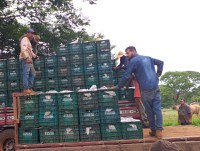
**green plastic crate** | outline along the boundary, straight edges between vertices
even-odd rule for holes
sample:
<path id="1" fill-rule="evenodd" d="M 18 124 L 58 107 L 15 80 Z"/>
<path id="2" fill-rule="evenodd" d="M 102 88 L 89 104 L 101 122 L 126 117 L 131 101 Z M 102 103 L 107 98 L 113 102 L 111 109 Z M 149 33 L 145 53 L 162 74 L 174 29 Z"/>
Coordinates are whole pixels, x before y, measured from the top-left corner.
<path id="1" fill-rule="evenodd" d="M 143 129 L 141 121 L 136 121 L 138 122 L 134 122 L 122 123 L 122 131 L 123 139 L 143 139 Z"/>
<path id="2" fill-rule="evenodd" d="M 59 127 L 59 130 L 60 142 L 78 142 L 80 141 L 79 136 L 79 129 L 78 125 L 71 125 L 67 126 L 63 126 Z"/>
<path id="3" fill-rule="evenodd" d="M 17 69 L 7 69 L 7 75 L 8 79 L 17 78 L 19 78 L 19 70 Z"/>
<path id="4" fill-rule="evenodd" d="M 71 77 L 65 76 L 61 77 L 58 77 L 58 83 L 60 89 L 61 87 L 63 91 L 63 89 L 67 90 L 69 90 L 64 88 L 70 88 L 71 86 Z"/>
<path id="5" fill-rule="evenodd" d="M 99 97 L 99 102 L 100 106 L 107 106 L 111 105 L 118 104 L 118 92 L 116 90 L 110 89 L 106 89 L 104 90 L 100 90 L 98 91 Z"/>
<path id="6" fill-rule="evenodd" d="M 71 110 L 67 109 L 63 110 L 59 110 L 59 126 L 72 125 L 78 125 L 78 110 L 76 109 Z"/>
<path id="7" fill-rule="evenodd" d="M 97 50 L 100 50 L 108 48 L 110 49 L 110 41 L 108 40 L 101 40 L 96 42 L 97 46 Z"/>
<path id="8" fill-rule="evenodd" d="M 7 72 L 6 67 L 4 70 L 0 70 L 0 78 L 5 80 L 7 77 Z"/>
<path id="9" fill-rule="evenodd" d="M 18 136 L 19 134 L 18 138 L 19 140 L 19 144 L 25 145 L 26 144 L 37 144 L 39 143 L 38 134 L 38 128 L 36 127 L 19 127 L 19 131 Z"/>
<path id="10" fill-rule="evenodd" d="M 44 110 L 49 109 L 53 109 L 57 110 L 58 107 L 57 102 L 58 104 L 57 99 L 57 95 L 53 93 L 48 93 L 50 94 L 46 93 L 44 94 L 39 94 L 39 106 L 41 111 Z"/>
<path id="11" fill-rule="evenodd" d="M 75 75 L 71 77 L 72 79 L 72 86 L 75 87 L 84 87 L 85 85 L 84 76 L 82 75 Z"/>
<path id="12" fill-rule="evenodd" d="M 77 94 L 74 92 L 71 92 L 67 93 L 59 93 L 58 96 L 59 110 L 66 109 L 77 109 L 78 107 L 77 98 Z"/>
<path id="13" fill-rule="evenodd" d="M 71 62 L 75 63 L 78 62 L 83 62 L 83 55 L 81 54 L 71 54 L 69 55 L 70 61 Z"/>
<path id="14" fill-rule="evenodd" d="M 40 135 L 40 143 L 44 143 L 42 144 L 49 143 L 59 143 L 60 141 L 58 127 L 43 127 L 39 129 Z"/>
<path id="15" fill-rule="evenodd" d="M 88 74 L 96 74 L 97 72 L 97 65 L 96 61 L 94 62 L 88 62 L 84 64 L 84 72 Z"/>
<path id="16" fill-rule="evenodd" d="M 107 61 L 108 63 L 108 61 L 112 63 L 111 60 L 111 52 L 109 51 L 104 52 L 98 53 L 98 61 L 101 62 Z M 112 66 L 113 66 L 113 65 L 112 64 Z"/>
<path id="17" fill-rule="evenodd" d="M 68 49 L 70 54 L 82 54 L 82 43 L 70 43 L 72 44 L 67 44 L 67 49 Z"/>
<path id="18" fill-rule="evenodd" d="M 87 42 L 82 44 L 83 46 L 83 53 L 85 54 L 89 54 L 93 53 L 96 54 L 96 43 L 94 42 Z"/>
<path id="19" fill-rule="evenodd" d="M 0 70 L 2 70 L 6 69 L 7 65 L 7 60 L 5 59 L 0 59 Z"/>
<path id="20" fill-rule="evenodd" d="M 97 62 L 97 55 L 95 54 L 84 54 L 83 59 L 84 57 L 84 63 L 93 62 Z"/>
<path id="21" fill-rule="evenodd" d="M 106 61 L 101 61 L 103 62 L 98 62 L 98 70 L 102 72 L 112 72 L 112 66 L 110 62 Z"/>
<path id="22" fill-rule="evenodd" d="M 78 100 L 79 108 L 87 108 L 89 109 L 94 108 L 98 108 L 98 95 L 97 91 L 85 91 L 81 92 L 78 92 Z"/>
<path id="23" fill-rule="evenodd" d="M 45 76 L 48 77 L 56 77 L 57 75 L 57 67 L 53 66 L 51 67 L 45 67 Z"/>
<path id="24" fill-rule="evenodd" d="M 119 122 L 117 123 L 101 124 L 101 128 L 102 140 L 121 140 L 122 138 L 122 133 L 121 128 L 122 130 L 121 123 Z"/>
<path id="25" fill-rule="evenodd" d="M 45 65 L 44 61 L 44 57 L 39 57 L 39 59 L 35 59 L 33 63 L 34 63 L 34 67 L 37 68 L 44 68 L 44 63 Z"/>
<path id="26" fill-rule="evenodd" d="M 122 100 L 134 100 L 134 88 L 131 88 L 127 89 L 123 89 L 118 92 L 119 95 L 119 99 Z"/>
<path id="27" fill-rule="evenodd" d="M 34 88 L 44 88 L 45 86 L 45 78 L 41 77 L 36 77 L 35 81 L 34 82 Z"/>
<path id="28" fill-rule="evenodd" d="M 45 56 L 45 68 L 48 67 L 57 67 L 57 56 Z"/>
<path id="29" fill-rule="evenodd" d="M 57 69 L 57 73 L 58 75 L 56 76 L 61 77 L 65 77 L 63 76 L 67 77 L 65 76 L 70 76 L 71 73 L 70 66 L 68 63 L 66 66 L 59 66 Z"/>
<path id="30" fill-rule="evenodd" d="M 74 75 L 82 75 L 84 72 L 83 73 L 84 69 L 83 62 L 71 62 L 71 74 Z"/>
<path id="31" fill-rule="evenodd" d="M 26 96 L 21 96 L 20 98 L 20 102 L 21 112 L 27 112 L 34 111 L 38 111 L 38 96 L 36 95 L 27 95 L 29 96 L 24 95 Z"/>
<path id="32" fill-rule="evenodd" d="M 38 126 L 38 111 L 24 111 L 20 113 L 20 122 L 21 126 L 23 126 L 30 127 L 34 125 L 34 126 Z"/>
<path id="33" fill-rule="evenodd" d="M 8 90 L 13 90 L 21 88 L 20 87 L 20 82 L 18 78 L 12 78 L 14 79 L 9 79 L 8 82 Z"/>
<path id="34" fill-rule="evenodd" d="M 56 110 L 52 110 L 48 109 L 50 110 L 46 109 L 48 110 L 43 111 L 45 110 L 39 111 L 39 126 L 58 126 L 58 111 Z"/>
<path id="35" fill-rule="evenodd" d="M 19 60 L 17 59 L 8 59 L 7 62 L 7 68 L 10 69 L 19 69 Z"/>
<path id="36" fill-rule="evenodd" d="M 64 44 L 63 46 L 58 47 L 56 52 L 58 56 L 59 55 L 67 55 L 69 53 L 67 48 Z"/>
<path id="37" fill-rule="evenodd" d="M 51 87 L 49 88 L 54 88 L 58 86 L 58 78 L 56 77 L 46 77 L 45 81 L 46 87 L 46 88 Z"/>
<path id="38" fill-rule="evenodd" d="M 79 109 L 79 116 L 80 124 L 82 125 L 95 124 L 99 124 L 100 122 L 99 110 L 97 109 Z"/>
<path id="39" fill-rule="evenodd" d="M 67 66 L 68 65 L 70 61 L 68 56 L 67 55 L 63 55 L 61 56 L 57 56 L 57 61 L 58 67 L 61 66 Z"/>
<path id="40" fill-rule="evenodd" d="M 109 123 L 120 122 L 120 115 L 119 106 L 117 105 L 115 106 L 103 106 L 105 107 L 101 106 L 100 109 L 101 123 Z"/>
<path id="41" fill-rule="evenodd" d="M 113 76 L 111 72 L 106 72 L 104 73 L 99 73 L 99 82 L 100 86 L 113 86 Z"/>
<path id="42" fill-rule="evenodd" d="M 3 79 L 1 80 L 0 81 L 0 90 L 3 90 L 7 89 L 7 83 L 8 85 L 7 80 Z"/>
<path id="43" fill-rule="evenodd" d="M 44 77 L 45 75 L 45 73 L 44 70 L 45 72 L 44 68 L 40 67 L 35 67 L 36 75 L 36 77 Z"/>
<path id="44" fill-rule="evenodd" d="M 82 142 L 88 142 L 97 141 L 101 140 L 100 127 L 97 123 L 96 125 L 81 125 L 80 128 L 80 137 Z"/>
<path id="45" fill-rule="evenodd" d="M 85 82 L 88 87 L 91 87 L 93 85 L 98 85 L 99 84 L 98 79 L 98 75 L 96 74 L 89 74 L 85 73 Z"/>

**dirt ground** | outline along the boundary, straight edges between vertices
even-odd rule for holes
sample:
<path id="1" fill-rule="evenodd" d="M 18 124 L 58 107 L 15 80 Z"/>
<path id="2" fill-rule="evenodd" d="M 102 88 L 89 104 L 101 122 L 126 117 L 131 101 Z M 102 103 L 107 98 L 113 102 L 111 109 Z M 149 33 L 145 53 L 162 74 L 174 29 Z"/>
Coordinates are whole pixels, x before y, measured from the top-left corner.
<path id="1" fill-rule="evenodd" d="M 194 126 L 170 126 L 168 127 L 164 127 L 163 136 L 163 138 L 181 137 L 196 136 L 200 136 L 200 127 Z M 144 138 L 150 138 L 149 133 L 149 129 L 144 129 Z"/>

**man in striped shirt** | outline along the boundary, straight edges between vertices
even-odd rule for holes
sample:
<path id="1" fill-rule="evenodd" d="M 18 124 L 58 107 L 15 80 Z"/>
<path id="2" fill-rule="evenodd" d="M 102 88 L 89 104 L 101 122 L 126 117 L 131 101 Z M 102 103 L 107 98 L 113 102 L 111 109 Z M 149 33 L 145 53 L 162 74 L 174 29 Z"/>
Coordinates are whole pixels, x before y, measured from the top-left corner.
<path id="1" fill-rule="evenodd" d="M 33 29 L 29 29 L 23 38 L 21 39 L 20 44 L 21 50 L 20 55 L 19 57 L 22 63 L 23 75 L 23 84 L 24 90 L 23 92 L 27 94 L 34 93 L 34 91 L 32 90 L 36 73 L 33 64 L 33 58 L 37 58 L 37 55 L 31 50 L 33 50 L 32 46 L 30 42 L 35 34 L 34 30 Z"/>

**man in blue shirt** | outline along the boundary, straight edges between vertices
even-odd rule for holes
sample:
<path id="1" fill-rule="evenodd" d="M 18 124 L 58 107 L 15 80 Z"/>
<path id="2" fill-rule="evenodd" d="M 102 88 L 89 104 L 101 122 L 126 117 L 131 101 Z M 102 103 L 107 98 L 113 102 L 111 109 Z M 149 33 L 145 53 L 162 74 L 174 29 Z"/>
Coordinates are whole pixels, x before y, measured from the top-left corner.
<path id="1" fill-rule="evenodd" d="M 150 128 L 151 130 L 149 134 L 152 136 L 156 136 L 159 139 L 163 138 L 162 137 L 162 132 L 163 128 L 162 123 L 161 100 L 160 90 L 158 85 L 159 83 L 159 77 L 161 76 L 163 69 L 164 62 L 160 60 L 145 56 L 138 55 L 135 47 L 131 46 L 125 49 L 126 53 L 126 54 L 129 59 L 129 63 L 126 71 L 118 85 L 117 88 L 120 89 L 124 87 L 129 79 L 134 74 L 139 84 L 143 103 L 148 117 Z M 155 69 L 155 68 L 155 64 L 157 67 L 157 73 Z"/>

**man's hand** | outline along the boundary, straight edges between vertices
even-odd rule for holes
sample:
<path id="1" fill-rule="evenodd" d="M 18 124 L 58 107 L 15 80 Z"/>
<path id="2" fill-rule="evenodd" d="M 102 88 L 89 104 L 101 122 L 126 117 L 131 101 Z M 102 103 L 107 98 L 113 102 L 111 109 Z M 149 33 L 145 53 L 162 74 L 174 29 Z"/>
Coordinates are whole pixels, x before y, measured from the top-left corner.
<path id="1" fill-rule="evenodd" d="M 118 89 L 118 86 L 113 86 L 109 89 L 114 89 L 114 90 Z"/>
<path id="2" fill-rule="evenodd" d="M 114 71 L 119 69 L 119 67 L 114 67 L 112 68 Z"/>

